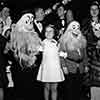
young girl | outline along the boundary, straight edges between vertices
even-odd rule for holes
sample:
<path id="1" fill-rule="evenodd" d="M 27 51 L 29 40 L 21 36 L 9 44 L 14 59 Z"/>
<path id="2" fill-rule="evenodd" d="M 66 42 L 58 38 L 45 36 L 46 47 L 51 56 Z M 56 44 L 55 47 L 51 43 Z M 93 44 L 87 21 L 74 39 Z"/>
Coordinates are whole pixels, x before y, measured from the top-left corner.
<path id="1" fill-rule="evenodd" d="M 45 100 L 49 100 L 49 95 L 51 90 L 51 96 L 52 100 L 57 100 L 57 90 L 58 82 L 60 82 L 64 81 L 64 75 L 60 65 L 59 53 L 58 51 L 59 49 L 57 45 L 57 41 L 53 39 L 55 33 L 54 32 L 54 27 L 51 25 L 47 26 L 46 29 L 45 35 L 46 39 L 43 40 L 42 46 L 41 50 L 43 51 L 43 57 L 41 65 L 38 73 L 37 80 L 42 81 L 40 82 L 45 82 L 44 92 L 44 96 Z"/>

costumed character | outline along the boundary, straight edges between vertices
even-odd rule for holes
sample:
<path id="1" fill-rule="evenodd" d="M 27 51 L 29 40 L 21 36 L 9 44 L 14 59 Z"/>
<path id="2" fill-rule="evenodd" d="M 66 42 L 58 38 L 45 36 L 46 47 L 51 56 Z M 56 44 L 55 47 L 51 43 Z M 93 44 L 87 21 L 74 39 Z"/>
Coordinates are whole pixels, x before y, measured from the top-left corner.
<path id="1" fill-rule="evenodd" d="M 84 73 L 85 67 L 87 63 L 86 50 L 85 51 L 86 45 L 86 40 L 84 36 L 82 34 L 80 30 L 80 24 L 76 21 L 72 21 L 68 26 L 64 34 L 61 36 L 60 41 L 60 50 L 66 52 L 67 52 L 67 58 L 65 59 L 61 58 L 61 63 L 64 70 L 65 74 L 69 74 L 67 76 L 68 78 L 66 82 L 67 88 L 65 91 L 67 90 L 68 91 L 67 94 L 68 92 L 67 98 L 68 96 L 68 100 L 74 100 L 79 98 L 80 92 L 80 83 L 81 75 Z"/>
<path id="2" fill-rule="evenodd" d="M 16 24 L 15 26 L 14 24 L 14 27 L 11 33 L 11 36 L 10 47 L 14 52 L 17 59 L 19 59 L 20 63 L 22 67 L 26 67 L 24 66 L 28 67 L 32 66 L 35 62 L 37 53 L 38 53 L 37 48 L 40 44 L 40 40 L 41 41 L 39 37 L 38 38 L 38 34 L 34 31 L 33 20 L 34 16 L 30 13 L 25 13 L 27 14 L 24 14 Z"/>
<path id="3" fill-rule="evenodd" d="M 34 88 L 29 88 L 35 85 L 35 75 L 37 67 L 36 64 L 37 56 L 38 52 L 37 48 L 38 48 L 41 42 L 41 41 L 38 35 L 34 30 L 33 22 L 34 18 L 33 14 L 25 12 L 22 16 L 18 21 L 17 23 L 12 24 L 12 28 L 10 38 L 10 40 L 6 47 L 7 50 L 8 48 L 8 54 L 11 50 L 11 60 L 12 64 L 9 64 L 11 65 L 7 67 L 7 70 L 9 82 L 8 87 L 11 88 L 14 86 L 14 87 L 16 91 L 17 96 L 22 95 L 23 95 L 23 98 L 27 98 L 28 96 L 29 100 L 31 98 L 29 94 L 31 93 L 31 90 L 29 90 Z M 14 83 L 11 82 L 13 78 Z M 11 71 L 13 73 L 10 73 L 10 69 Z M 12 74 L 12 79 L 11 78 L 11 77 Z M 11 93 L 13 91 L 12 89 Z M 25 90 L 27 92 L 24 92 Z M 19 92 L 20 91 L 22 92 Z M 24 93 L 24 96 L 23 94 Z"/>

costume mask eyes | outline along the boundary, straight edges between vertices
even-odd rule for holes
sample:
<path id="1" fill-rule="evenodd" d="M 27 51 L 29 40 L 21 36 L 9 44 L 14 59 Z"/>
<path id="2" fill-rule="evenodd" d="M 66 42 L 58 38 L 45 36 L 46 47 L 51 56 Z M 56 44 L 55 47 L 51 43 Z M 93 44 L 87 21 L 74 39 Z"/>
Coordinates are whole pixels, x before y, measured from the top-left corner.
<path id="1" fill-rule="evenodd" d="M 80 29 L 80 25 L 73 25 L 72 28 L 74 30 Z"/>
<path id="2" fill-rule="evenodd" d="M 33 21 L 34 17 L 33 16 L 29 16 L 29 14 L 27 17 L 26 24 L 31 24 Z"/>
<path id="3" fill-rule="evenodd" d="M 29 21 L 27 19 L 26 23 L 27 25 Z"/>

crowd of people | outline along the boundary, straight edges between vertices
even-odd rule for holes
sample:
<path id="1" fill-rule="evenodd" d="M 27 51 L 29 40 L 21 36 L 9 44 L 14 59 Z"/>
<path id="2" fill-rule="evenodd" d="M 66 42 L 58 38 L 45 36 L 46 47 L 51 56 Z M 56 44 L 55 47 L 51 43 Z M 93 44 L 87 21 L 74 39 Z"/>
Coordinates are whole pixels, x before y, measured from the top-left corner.
<path id="1" fill-rule="evenodd" d="M 19 13 L 19 19 L 15 20 L 10 14 L 10 9 L 7 7 L 3 7 L 0 12 L 0 100 L 34 100 L 32 99 L 41 100 L 50 100 L 48 99 L 57 100 L 99 100 L 100 96 L 100 57 L 100 27 L 100 4 L 96 1 L 91 2 L 89 9 L 89 16 L 80 22 L 76 19 L 73 11 L 71 7 L 71 0 L 63 0 L 55 4 L 50 8 L 44 10 L 42 7 L 37 7 L 31 10 L 26 10 L 21 12 L 21 17 Z"/>

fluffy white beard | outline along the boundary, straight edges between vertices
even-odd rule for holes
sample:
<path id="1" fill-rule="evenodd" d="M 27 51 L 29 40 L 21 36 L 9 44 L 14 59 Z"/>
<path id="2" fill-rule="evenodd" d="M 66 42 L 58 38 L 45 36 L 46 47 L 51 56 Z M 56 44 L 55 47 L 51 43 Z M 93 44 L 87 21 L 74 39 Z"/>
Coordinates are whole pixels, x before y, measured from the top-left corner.
<path id="1" fill-rule="evenodd" d="M 83 39 L 81 34 L 78 34 L 80 35 L 76 38 L 71 35 L 68 40 L 67 42 L 67 46 L 69 50 L 77 50 L 81 48 L 84 44 L 82 43 L 84 43 L 84 39 Z"/>
<path id="2" fill-rule="evenodd" d="M 35 32 L 34 28 L 31 28 L 29 29 L 23 26 L 17 30 L 19 30 L 19 32 Z"/>
<path id="3" fill-rule="evenodd" d="M 63 34 L 60 40 L 61 47 L 65 50 L 67 49 L 71 51 L 75 50 L 79 50 L 81 48 L 85 48 L 86 46 L 86 40 L 84 36 L 82 35 L 81 31 L 76 31 L 79 32 L 80 32 L 78 36 L 79 37 L 74 37 L 72 33 L 74 31 L 70 30 L 69 31 L 65 31 L 65 32 L 64 36 Z"/>

